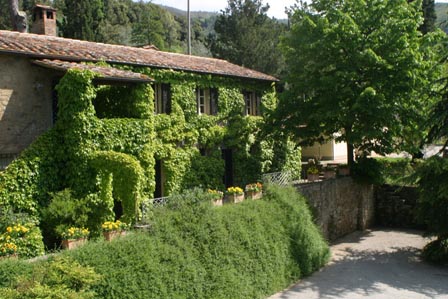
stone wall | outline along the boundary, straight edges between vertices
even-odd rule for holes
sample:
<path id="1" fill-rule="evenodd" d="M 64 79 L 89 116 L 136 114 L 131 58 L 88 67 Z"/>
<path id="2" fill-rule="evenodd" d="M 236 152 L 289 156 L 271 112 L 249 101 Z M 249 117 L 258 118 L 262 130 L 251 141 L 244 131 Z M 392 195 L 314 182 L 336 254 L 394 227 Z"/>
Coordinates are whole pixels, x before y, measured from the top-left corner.
<path id="1" fill-rule="evenodd" d="M 52 126 L 52 83 L 54 79 L 54 72 L 49 71 L 40 67 L 33 65 L 28 58 L 19 56 L 0 55 L 0 157 L 2 164 L 6 164 L 9 157 L 14 158 L 41 134 L 47 130 Z"/>
<path id="2" fill-rule="evenodd" d="M 376 223 L 381 226 L 397 228 L 425 228 L 416 218 L 416 210 L 418 195 L 418 190 L 414 187 L 408 187 L 388 185 L 384 185 L 375 187 L 376 199 Z"/>
<path id="3" fill-rule="evenodd" d="M 316 223 L 319 225 L 325 237 L 331 241 L 357 230 L 363 230 L 373 225 L 375 218 L 374 214 L 375 208 L 375 202 L 374 189 L 372 185 L 363 185 L 355 183 L 349 176 L 342 178 L 332 179 L 309 183 L 300 184 L 295 187 L 307 198 L 308 202 L 314 213 Z"/>

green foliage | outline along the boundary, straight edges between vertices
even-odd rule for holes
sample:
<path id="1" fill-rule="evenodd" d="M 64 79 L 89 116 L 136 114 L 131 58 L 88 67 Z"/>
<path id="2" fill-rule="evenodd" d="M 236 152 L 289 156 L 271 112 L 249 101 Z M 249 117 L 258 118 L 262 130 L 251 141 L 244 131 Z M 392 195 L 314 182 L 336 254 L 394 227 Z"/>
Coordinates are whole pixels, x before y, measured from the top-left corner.
<path id="1" fill-rule="evenodd" d="M 133 234 L 110 243 L 90 243 L 77 250 L 64 253 L 80 263 L 94 268 L 103 278 L 94 288 L 98 298 L 229 298 L 263 298 L 287 286 L 293 281 L 318 269 L 328 260 L 329 250 L 318 229 L 312 222 L 312 218 L 305 201 L 293 188 L 286 189 L 274 188 L 269 190 L 263 201 L 246 201 L 240 204 L 215 208 L 211 206 L 206 194 L 196 189 L 183 196 L 175 196 L 168 206 L 154 209 L 152 220 L 154 230 L 150 232 Z"/>
<path id="2" fill-rule="evenodd" d="M 91 237 L 98 237 L 101 233 L 101 224 L 105 221 L 114 218 L 113 209 L 113 201 L 111 191 L 108 198 L 102 193 L 107 193 L 107 186 L 101 190 L 104 190 L 98 194 L 90 194 L 82 198 L 77 198 L 73 196 L 71 190 L 67 189 L 53 194 L 50 205 L 42 211 L 42 225 L 46 243 L 48 247 L 59 247 L 62 233 L 71 227 L 85 227 L 89 229 Z M 111 177 L 105 176 L 106 185 L 111 178 Z"/>
<path id="3" fill-rule="evenodd" d="M 384 176 L 382 172 L 382 164 L 376 159 L 364 157 L 360 157 L 353 166 L 351 170 L 353 174 L 353 178 L 358 182 L 371 184 L 380 185 L 384 183 Z"/>
<path id="4" fill-rule="evenodd" d="M 406 185 L 413 184 L 412 177 L 415 173 L 415 169 L 419 164 L 420 162 L 416 160 L 412 161 L 411 159 L 405 158 L 377 158 L 376 161 L 381 165 L 380 170 L 383 182 L 387 184 L 394 185 Z"/>
<path id="5" fill-rule="evenodd" d="M 404 0 L 372 1 L 335 1 L 313 0 L 309 6 L 305 4 L 297 7 L 291 19 L 292 29 L 282 43 L 288 66 L 288 87 L 281 102 L 278 125 L 297 135 L 306 143 L 320 142 L 335 137 L 337 141 L 344 141 L 362 151 L 374 151 L 378 153 L 389 153 L 393 151 L 406 150 L 412 153 L 418 149 L 425 134 L 423 120 L 433 99 L 428 88 L 438 75 L 437 43 L 441 37 L 438 33 L 422 36 L 418 30 L 422 20 L 420 12 L 421 1 L 413 1 L 409 4 Z"/>
<path id="6" fill-rule="evenodd" d="M 102 86 L 97 90 L 96 97 L 93 101 L 97 117 L 102 118 L 125 118 L 148 119 L 153 113 L 153 106 L 148 103 L 148 98 L 153 98 L 153 90 L 149 85 L 141 84 L 137 86 Z"/>
<path id="7" fill-rule="evenodd" d="M 288 136 L 278 140 L 263 133 L 271 126 L 262 117 L 242 116 L 244 101 L 240 90 L 252 90 L 260 93 L 266 101 L 261 109 L 271 114 L 276 106 L 275 89 L 266 83 L 240 82 L 234 79 L 168 71 L 141 69 L 146 73 L 160 81 L 170 83 L 172 96 L 172 113 L 153 115 L 154 92 L 148 85 L 122 86 L 101 86 L 97 88 L 92 84 L 95 73 L 71 70 L 63 77 L 57 87 L 59 98 L 58 118 L 54 128 L 40 138 L 0 176 L 0 203 L 17 211 L 25 211 L 36 217 L 42 216 L 47 243 L 51 246 L 58 242 L 57 231 L 68 226 L 88 227 L 94 236 L 98 235 L 101 222 L 114 218 L 112 211 L 114 204 L 122 203 L 124 222 L 132 224 L 138 216 L 138 209 L 142 199 L 152 198 L 155 190 L 155 170 L 156 160 L 160 160 L 164 173 L 164 196 L 196 186 L 223 189 L 224 162 L 221 156 L 221 147 L 233 149 L 235 184 L 243 186 L 248 183 L 259 181 L 263 172 L 289 170 L 297 175 L 300 171 L 300 151 Z M 196 115 L 195 86 L 217 88 L 219 92 L 219 111 L 217 115 Z M 49 206 L 42 215 L 37 212 Z M 50 193 L 56 194 L 51 199 Z"/>
<path id="8" fill-rule="evenodd" d="M 20 258 L 30 258 L 44 254 L 44 246 L 41 233 L 36 221 L 25 214 L 15 214 L 10 211 L 6 212 L 2 211 L 0 214 L 0 244 L 8 242 L 15 244 L 18 247 L 16 252 Z"/>
<path id="9" fill-rule="evenodd" d="M 13 272 L 6 275 L 7 281 L 9 281 L 9 285 L 4 283 L 0 289 L 0 297 L 14 299 L 36 299 L 40 298 L 63 299 L 88 299 L 95 298 L 96 293 L 92 291 L 92 287 L 97 284 L 101 277 L 90 267 L 83 267 L 77 262 L 65 257 L 59 257 L 55 258 L 51 258 L 47 261 L 34 264 L 27 263 L 26 268 L 32 269 L 32 271 L 21 271 L 21 276 L 15 276 Z M 17 265 L 5 263 L 0 264 L 0 274 L 17 268 Z M 20 269 L 24 264 L 19 264 Z"/>
<path id="10" fill-rule="evenodd" d="M 40 136 L 36 142 L 30 147 L 21 153 L 20 157 L 9 165 L 7 170 L 0 173 L 0 208 L 12 209 L 15 212 L 22 212 L 27 213 L 33 217 L 37 217 L 38 213 L 38 205 L 46 204 L 48 201 L 48 192 L 58 188 L 60 185 L 61 179 L 58 173 L 57 166 L 59 162 L 54 145 L 60 143 L 55 133 L 51 131 Z"/>
<path id="11" fill-rule="evenodd" d="M 418 203 L 418 216 L 427 226 L 428 233 L 448 239 L 448 217 L 446 217 L 448 210 L 448 160 L 438 157 L 432 157 L 424 162 L 417 169 L 417 182 L 420 194 L 420 197 Z"/>
<path id="12" fill-rule="evenodd" d="M 64 1 L 65 3 L 63 13 L 65 17 L 61 27 L 64 37 L 66 37 L 84 40 L 95 41 L 99 39 L 98 34 L 100 28 L 104 17 L 103 9 L 104 1 L 100 0 L 80 0 L 78 1 Z"/>
<path id="13" fill-rule="evenodd" d="M 137 159 L 129 155 L 110 151 L 105 152 L 96 152 L 93 157 L 92 164 L 98 171 L 107 174 L 112 174 L 112 186 L 113 194 L 117 201 L 121 201 L 123 208 L 123 221 L 127 223 L 133 223 L 137 219 L 142 198 L 141 188 L 144 172 Z M 107 200 L 110 211 L 113 206 L 113 198 L 106 198 L 105 196 L 104 200 Z M 110 185 L 106 183 L 106 188 Z"/>
<path id="14" fill-rule="evenodd" d="M 214 26 L 215 32 L 209 38 L 210 47 L 213 56 L 230 61 L 237 64 L 270 74 L 276 75 L 280 75 L 285 67 L 284 58 L 277 46 L 281 35 L 286 31 L 286 26 L 281 24 L 269 18 L 266 14 L 270 6 L 263 6 L 262 1 L 256 0 L 245 1 L 237 0 L 228 0 L 228 6 L 218 16 Z"/>
<path id="15" fill-rule="evenodd" d="M 420 195 L 417 208 L 417 215 L 420 221 L 427 225 L 427 234 L 437 236 L 436 240 L 426 245 L 423 251 L 423 257 L 428 260 L 440 264 L 448 264 L 448 219 L 446 216 L 448 212 L 448 160 L 435 156 L 425 161 L 417 168 L 416 173 L 418 187 Z"/>
<path id="16" fill-rule="evenodd" d="M 434 31 L 436 28 L 436 23 L 437 17 L 435 9 L 435 1 L 433 0 L 423 0 L 422 3 L 422 9 L 424 20 L 419 29 L 423 34 Z"/>
<path id="17" fill-rule="evenodd" d="M 431 242 L 426 245 L 423 249 L 422 253 L 422 257 L 426 260 L 437 265 L 448 265 L 448 239 L 446 238 L 441 238 L 443 239 L 438 239 Z"/>

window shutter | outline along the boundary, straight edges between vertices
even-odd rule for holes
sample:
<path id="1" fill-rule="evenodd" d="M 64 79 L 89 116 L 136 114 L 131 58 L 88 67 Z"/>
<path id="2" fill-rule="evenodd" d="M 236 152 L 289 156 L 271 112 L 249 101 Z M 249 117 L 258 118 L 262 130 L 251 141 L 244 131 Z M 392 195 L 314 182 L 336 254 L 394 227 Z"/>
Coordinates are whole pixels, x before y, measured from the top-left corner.
<path id="1" fill-rule="evenodd" d="M 218 89 L 214 88 L 210 89 L 210 105 L 211 115 L 217 115 L 218 113 Z"/>

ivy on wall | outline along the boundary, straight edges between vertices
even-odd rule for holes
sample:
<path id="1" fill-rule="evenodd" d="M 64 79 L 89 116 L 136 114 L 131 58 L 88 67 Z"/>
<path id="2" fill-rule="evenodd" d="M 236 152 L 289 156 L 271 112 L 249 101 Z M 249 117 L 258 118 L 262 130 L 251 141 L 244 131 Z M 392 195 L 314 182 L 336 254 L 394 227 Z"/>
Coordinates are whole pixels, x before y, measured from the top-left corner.
<path id="1" fill-rule="evenodd" d="M 39 208 L 49 205 L 49 192 L 56 192 L 69 188 L 73 197 L 83 198 L 94 193 L 107 202 L 120 201 L 123 207 L 124 218 L 129 222 L 135 221 L 137 208 L 142 199 L 152 197 L 156 189 L 155 176 L 156 160 L 161 161 L 164 175 L 164 191 L 166 195 L 199 185 L 205 188 L 224 189 L 223 180 L 226 167 L 220 150 L 224 148 L 233 150 L 234 183 L 240 186 L 260 180 L 262 173 L 289 170 L 297 177 L 300 172 L 300 151 L 296 144 L 286 136 L 278 138 L 266 133 L 273 131 L 263 117 L 243 115 L 244 105 L 242 90 L 250 90 L 263 95 L 261 111 L 267 116 L 275 110 L 277 103 L 274 87 L 268 83 L 164 70 L 153 70 L 145 68 L 136 70 L 147 74 L 158 82 L 171 83 L 172 113 L 154 115 L 154 91 L 148 84 L 113 86 L 94 86 L 95 73 L 71 70 L 63 77 L 57 87 L 59 98 L 58 119 L 53 129 L 43 135 L 0 175 L 0 206 L 10 206 L 13 210 L 26 212 L 39 217 Z M 196 87 L 205 88 L 216 88 L 219 94 L 217 115 L 197 115 Z"/>

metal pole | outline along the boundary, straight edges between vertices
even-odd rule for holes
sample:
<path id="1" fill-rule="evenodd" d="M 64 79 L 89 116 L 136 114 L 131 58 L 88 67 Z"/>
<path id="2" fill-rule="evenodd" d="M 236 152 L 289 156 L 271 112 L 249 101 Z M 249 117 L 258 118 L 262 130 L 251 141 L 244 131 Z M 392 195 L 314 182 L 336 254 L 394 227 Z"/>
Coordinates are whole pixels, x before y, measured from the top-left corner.
<path id="1" fill-rule="evenodd" d="M 187 0 L 187 10 L 188 28 L 188 47 L 188 55 L 191 55 L 191 23 L 190 6 L 190 0 Z"/>

